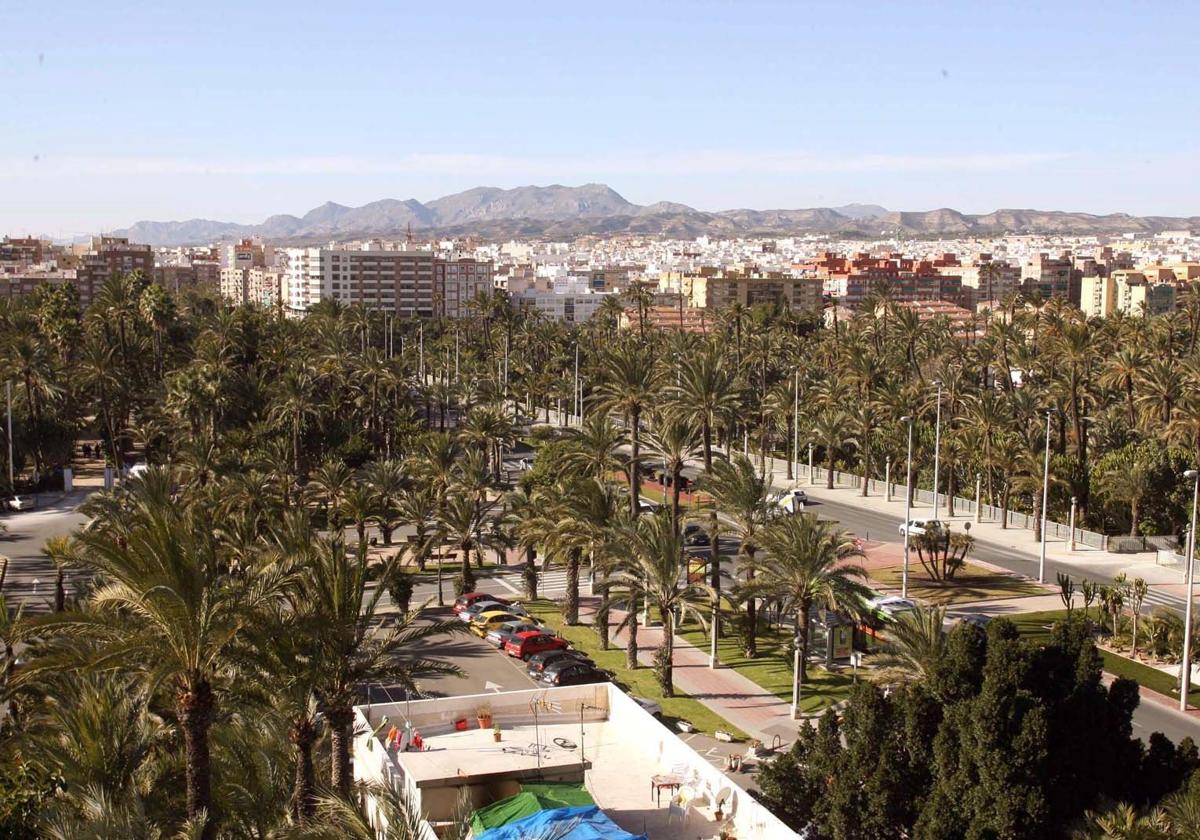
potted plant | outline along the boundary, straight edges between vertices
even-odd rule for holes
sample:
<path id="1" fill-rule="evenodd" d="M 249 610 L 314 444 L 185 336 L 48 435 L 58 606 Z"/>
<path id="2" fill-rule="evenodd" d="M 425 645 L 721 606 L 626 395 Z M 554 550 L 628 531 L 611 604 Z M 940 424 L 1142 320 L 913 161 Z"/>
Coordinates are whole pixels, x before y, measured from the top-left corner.
<path id="1" fill-rule="evenodd" d="M 487 729 L 492 728 L 493 723 L 493 719 L 491 707 L 487 703 L 477 707 L 476 712 L 477 722 L 480 729 Z"/>
<path id="2" fill-rule="evenodd" d="M 493 734 L 495 742 L 500 742 L 502 738 L 501 733 L 501 728 L 499 723 L 495 722 L 493 725 Z"/>

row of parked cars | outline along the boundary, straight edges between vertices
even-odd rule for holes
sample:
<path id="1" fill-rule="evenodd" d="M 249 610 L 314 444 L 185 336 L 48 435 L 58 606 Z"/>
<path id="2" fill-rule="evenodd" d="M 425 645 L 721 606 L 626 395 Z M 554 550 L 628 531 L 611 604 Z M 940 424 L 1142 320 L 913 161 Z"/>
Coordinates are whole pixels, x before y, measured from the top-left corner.
<path id="1" fill-rule="evenodd" d="M 611 673 L 597 667 L 593 661 L 583 653 L 573 650 L 565 639 L 550 630 L 538 619 L 530 614 L 520 604 L 490 593 L 472 592 L 457 597 L 453 609 L 459 619 L 467 623 L 471 631 L 504 653 L 527 663 L 527 672 L 532 679 L 548 686 L 565 686 L 604 682 L 611 679 Z"/>

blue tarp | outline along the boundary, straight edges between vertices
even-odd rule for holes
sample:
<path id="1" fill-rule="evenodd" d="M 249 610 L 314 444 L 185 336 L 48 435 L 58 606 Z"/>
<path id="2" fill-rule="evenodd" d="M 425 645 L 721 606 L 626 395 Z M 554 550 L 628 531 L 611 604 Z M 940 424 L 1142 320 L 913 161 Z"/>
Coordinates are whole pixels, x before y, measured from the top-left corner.
<path id="1" fill-rule="evenodd" d="M 475 840 L 539 840 L 552 837 L 556 840 L 648 840 L 645 834 L 633 835 L 620 828 L 595 805 L 560 808 L 546 810 L 476 835 Z"/>

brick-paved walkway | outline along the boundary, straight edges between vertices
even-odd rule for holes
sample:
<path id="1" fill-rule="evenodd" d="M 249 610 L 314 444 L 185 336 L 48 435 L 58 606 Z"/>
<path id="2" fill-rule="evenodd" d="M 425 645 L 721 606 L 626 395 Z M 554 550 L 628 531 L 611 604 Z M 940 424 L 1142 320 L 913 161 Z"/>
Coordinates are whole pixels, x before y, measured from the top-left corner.
<path id="1" fill-rule="evenodd" d="M 752 736 L 770 744 L 777 734 L 784 744 L 790 744 L 795 738 L 797 723 L 790 719 L 790 705 L 732 668 L 709 669 L 709 653 L 676 636 L 674 650 L 674 682 L 678 689 L 703 703 L 715 713 Z M 651 665 L 654 651 L 662 641 L 662 627 L 638 627 L 638 660 L 644 664 Z M 597 599 L 581 598 L 581 620 L 590 623 Z M 614 645 L 623 647 L 626 635 L 622 632 L 613 636 Z M 610 616 L 614 626 L 622 620 L 624 613 L 614 610 Z"/>

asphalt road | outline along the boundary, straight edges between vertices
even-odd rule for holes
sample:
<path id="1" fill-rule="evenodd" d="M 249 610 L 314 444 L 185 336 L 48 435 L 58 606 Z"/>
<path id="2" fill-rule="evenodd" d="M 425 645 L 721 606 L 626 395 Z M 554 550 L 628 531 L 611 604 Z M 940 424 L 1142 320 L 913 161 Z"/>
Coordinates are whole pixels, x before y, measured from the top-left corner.
<path id="1" fill-rule="evenodd" d="M 53 601 L 53 589 L 56 572 L 53 564 L 40 552 L 47 539 L 53 536 L 67 534 L 84 524 L 86 518 L 74 510 L 86 497 L 86 493 L 78 492 L 33 510 L 6 514 L 0 517 L 7 530 L 0 537 L 0 555 L 10 558 L 4 584 L 4 595 L 12 601 L 34 610 L 50 608 Z M 71 586 L 71 573 L 67 574 L 68 592 Z"/>

